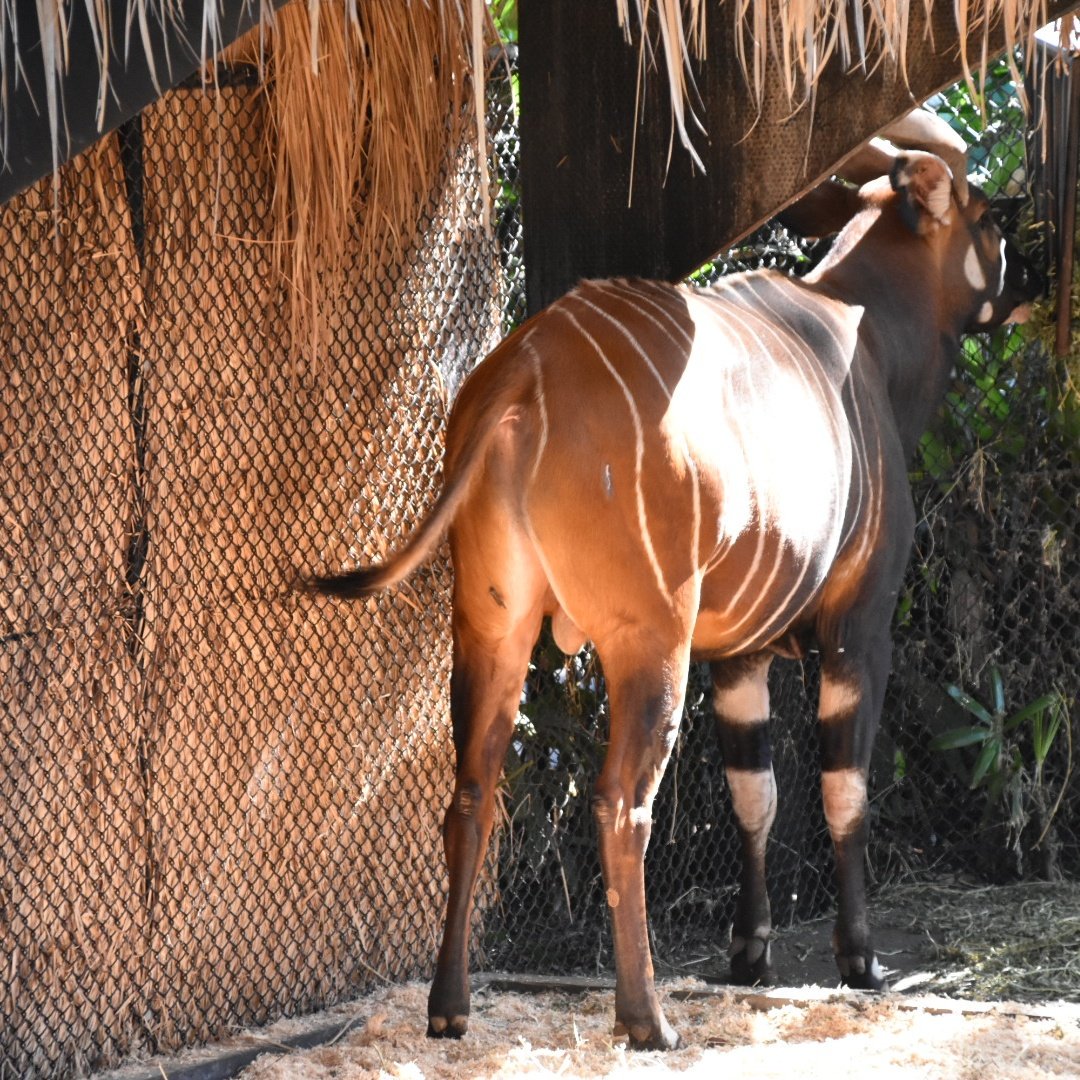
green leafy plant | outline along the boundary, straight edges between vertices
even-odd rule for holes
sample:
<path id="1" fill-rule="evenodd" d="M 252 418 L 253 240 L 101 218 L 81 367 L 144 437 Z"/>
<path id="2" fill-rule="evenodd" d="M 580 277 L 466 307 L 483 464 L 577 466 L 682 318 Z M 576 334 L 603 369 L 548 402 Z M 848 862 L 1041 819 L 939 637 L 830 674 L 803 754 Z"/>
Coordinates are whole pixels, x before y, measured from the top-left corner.
<path id="1" fill-rule="evenodd" d="M 944 731 L 929 744 L 932 750 L 949 751 L 978 748 L 970 773 L 970 789 L 984 788 L 988 796 L 984 819 L 1004 810 L 1004 824 L 1009 845 L 1014 850 L 1021 871 L 1026 853 L 1021 839 L 1033 818 L 1039 827 L 1038 838 L 1029 846 L 1031 852 L 1041 849 L 1044 874 L 1054 877 L 1056 845 L 1050 831 L 1071 770 L 1071 738 L 1068 725 L 1068 701 L 1058 688 L 1042 695 L 1013 712 L 1007 709 L 1004 680 L 1001 671 L 995 667 L 990 672 L 990 704 L 985 704 L 956 684 L 946 684 L 945 691 L 976 723 Z M 1068 768 L 1057 801 L 1051 809 L 1043 770 L 1052 749 L 1062 731 L 1070 739 Z"/>
<path id="2" fill-rule="evenodd" d="M 505 42 L 517 43 L 518 38 L 518 0 L 489 0 L 488 7 L 500 39 Z"/>

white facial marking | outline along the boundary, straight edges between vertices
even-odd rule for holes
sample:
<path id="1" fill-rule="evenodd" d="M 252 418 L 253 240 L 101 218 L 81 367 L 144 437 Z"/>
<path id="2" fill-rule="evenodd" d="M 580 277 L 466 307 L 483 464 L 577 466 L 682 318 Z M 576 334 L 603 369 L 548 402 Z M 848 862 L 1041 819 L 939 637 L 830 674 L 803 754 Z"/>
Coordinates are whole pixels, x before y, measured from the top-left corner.
<path id="1" fill-rule="evenodd" d="M 861 822 L 866 812 L 866 781 L 862 771 L 856 768 L 823 771 L 822 786 L 825 815 L 831 834 L 838 839 L 850 834 Z"/>
<path id="2" fill-rule="evenodd" d="M 968 249 L 965 256 L 963 267 L 966 280 L 975 289 L 980 291 L 985 289 L 987 285 L 986 277 L 981 265 L 978 253 L 973 243 Z"/>
<path id="3" fill-rule="evenodd" d="M 986 323 L 990 321 L 993 315 L 993 305 L 989 302 L 985 302 L 980 309 L 976 318 L 978 323 Z"/>

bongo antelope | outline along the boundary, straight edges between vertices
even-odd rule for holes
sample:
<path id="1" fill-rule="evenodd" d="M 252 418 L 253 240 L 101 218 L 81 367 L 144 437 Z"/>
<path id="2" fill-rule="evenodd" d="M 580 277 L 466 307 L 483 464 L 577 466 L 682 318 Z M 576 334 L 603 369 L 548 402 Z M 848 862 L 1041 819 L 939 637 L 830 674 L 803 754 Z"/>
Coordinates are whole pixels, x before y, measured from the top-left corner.
<path id="1" fill-rule="evenodd" d="M 982 192 L 955 184 L 942 158 L 917 152 L 888 157 L 890 174 L 854 189 L 827 184 L 792 211 L 851 218 L 822 265 L 804 281 L 765 271 L 730 277 L 705 290 L 642 280 L 587 281 L 540 313 L 495 349 L 465 381 L 448 421 L 443 490 L 430 515 L 389 562 L 313 582 L 326 593 L 358 598 L 399 582 L 425 559 L 448 528 L 454 570 L 451 714 L 458 770 L 443 833 L 450 878 L 446 925 L 429 1000 L 429 1035 L 460 1037 L 469 1023 L 467 947 L 474 886 L 492 830 L 495 787 L 515 725 L 525 672 L 545 615 L 560 646 L 571 654 L 591 639 L 601 658 L 610 697 L 610 744 L 593 799 L 607 899 L 613 922 L 617 974 L 616 1027 L 637 1047 L 669 1048 L 678 1044 L 657 1000 L 647 934 L 643 866 L 653 799 L 677 734 L 690 660 L 710 663 L 717 721 L 743 852 L 743 872 L 729 950 L 735 979 L 750 982 L 768 975 L 770 922 L 763 861 L 776 798 L 767 727 L 769 666 L 774 656 L 801 657 L 812 644 L 821 652 L 822 791 L 826 816 L 835 846 L 840 901 L 833 944 L 842 980 L 852 987 L 881 988 L 885 980 L 871 942 L 864 891 L 868 765 L 890 662 L 890 624 L 915 522 L 905 464 L 945 389 L 961 333 L 1002 324 L 1023 299 L 1006 281 L 1004 243 Z"/>

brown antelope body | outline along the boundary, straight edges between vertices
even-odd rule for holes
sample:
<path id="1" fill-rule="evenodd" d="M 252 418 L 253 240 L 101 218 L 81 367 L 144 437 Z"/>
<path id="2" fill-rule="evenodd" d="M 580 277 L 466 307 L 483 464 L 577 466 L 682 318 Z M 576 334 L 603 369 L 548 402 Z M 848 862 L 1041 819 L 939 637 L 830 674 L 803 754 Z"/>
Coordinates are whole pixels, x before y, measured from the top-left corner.
<path id="1" fill-rule="evenodd" d="M 643 869 L 653 798 L 675 740 L 690 660 L 710 662 L 720 739 L 743 846 L 743 873 L 730 947 L 733 976 L 751 982 L 768 974 L 770 919 L 764 872 L 765 845 L 776 807 L 768 734 L 768 671 L 773 655 L 799 656 L 812 644 L 821 652 L 822 787 L 826 818 L 835 844 L 839 892 L 834 948 L 843 981 L 855 987 L 880 988 L 885 980 L 871 943 L 863 883 L 868 765 L 890 662 L 890 623 L 915 524 L 905 462 L 944 391 L 961 332 L 1003 323 L 1016 302 L 1004 277 L 1004 243 L 979 192 L 957 199 L 941 159 L 920 153 L 897 159 L 890 178 L 834 192 L 852 219 L 813 278 L 797 281 L 769 271 L 731 277 L 706 290 L 632 280 L 588 281 L 535 317 L 498 347 L 465 382 L 449 419 L 443 491 L 432 513 L 397 556 L 384 565 L 316 582 L 325 591 L 356 597 L 395 583 L 420 564 L 448 526 L 454 568 L 452 714 L 458 773 L 444 829 L 450 880 L 447 922 L 429 1002 L 429 1034 L 461 1036 L 470 1013 L 466 946 L 474 886 L 492 828 L 495 787 L 514 728 L 525 672 L 545 615 L 564 650 L 592 640 L 602 661 L 610 697 L 610 745 L 593 800 L 617 958 L 616 1022 L 636 1047 L 670 1047 L 678 1043 L 657 1002 L 647 934 Z"/>

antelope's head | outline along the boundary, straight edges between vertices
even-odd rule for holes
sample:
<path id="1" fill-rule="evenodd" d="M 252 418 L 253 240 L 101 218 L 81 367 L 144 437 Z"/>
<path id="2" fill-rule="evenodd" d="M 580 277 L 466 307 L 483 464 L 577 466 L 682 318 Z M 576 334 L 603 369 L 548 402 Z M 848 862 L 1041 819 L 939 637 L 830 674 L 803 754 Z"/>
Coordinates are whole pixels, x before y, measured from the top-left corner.
<path id="1" fill-rule="evenodd" d="M 900 214 L 907 228 L 924 239 L 936 258 L 941 305 L 958 331 L 967 333 L 990 330 L 1008 322 L 1023 322 L 1028 318 L 1031 303 L 1043 290 L 1041 275 L 1000 228 L 988 197 L 974 185 L 965 185 L 966 198 L 957 189 L 946 163 L 931 153 L 911 152 L 896 159 L 888 179 L 899 200 Z"/>

